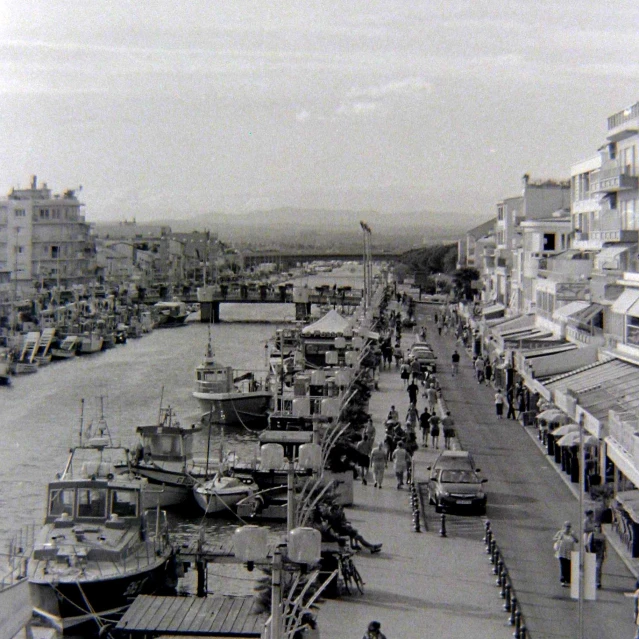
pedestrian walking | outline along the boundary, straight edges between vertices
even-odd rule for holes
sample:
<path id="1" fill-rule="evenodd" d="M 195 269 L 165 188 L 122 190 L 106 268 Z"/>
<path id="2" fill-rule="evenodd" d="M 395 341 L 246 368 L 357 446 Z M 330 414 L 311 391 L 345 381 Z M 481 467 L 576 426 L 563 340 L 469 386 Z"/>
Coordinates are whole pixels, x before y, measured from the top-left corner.
<path id="1" fill-rule="evenodd" d="M 402 350 L 399 343 L 396 343 L 393 349 L 393 354 L 395 361 L 395 366 L 398 370 L 403 359 L 403 355 Z"/>
<path id="2" fill-rule="evenodd" d="M 383 483 L 384 473 L 387 461 L 387 452 L 384 448 L 384 442 L 380 441 L 375 449 L 373 449 L 370 456 L 370 461 L 372 468 L 374 486 L 381 489 Z"/>
<path id="3" fill-rule="evenodd" d="M 434 383 L 430 383 L 429 387 L 425 392 L 426 400 L 427 398 L 428 409 L 430 413 L 434 413 L 436 410 L 438 402 L 438 394 L 436 389 Z"/>
<path id="4" fill-rule="evenodd" d="M 358 443 L 356 447 L 359 454 L 358 463 L 362 484 L 367 486 L 370 463 L 370 457 L 374 444 L 374 440 L 368 438 L 368 436 L 364 433 L 363 439 Z"/>
<path id="5" fill-rule="evenodd" d="M 457 350 L 455 349 L 451 357 L 451 365 L 452 375 L 453 377 L 457 375 L 458 373 L 459 366 L 460 356 Z"/>
<path id="6" fill-rule="evenodd" d="M 514 397 L 514 393 L 512 385 L 507 388 L 506 395 L 507 409 L 507 413 L 506 417 L 509 419 L 516 419 L 515 410 Z"/>
<path id="7" fill-rule="evenodd" d="M 503 419 L 503 410 L 505 399 L 503 394 L 500 388 L 498 388 L 495 394 L 494 401 L 497 419 Z"/>
<path id="8" fill-rule="evenodd" d="M 523 420 L 523 416 L 526 411 L 526 397 L 524 392 L 523 392 L 519 394 L 518 399 L 518 418 L 520 421 Z"/>
<path id="9" fill-rule="evenodd" d="M 586 534 L 586 539 L 585 548 L 587 552 L 595 553 L 595 567 L 596 589 L 602 589 L 602 571 L 603 563 L 607 555 L 607 543 L 602 531 L 601 524 L 595 524 L 592 532 Z"/>
<path id="10" fill-rule="evenodd" d="M 444 438 L 444 445 L 445 449 L 450 449 L 451 441 L 455 434 L 454 425 L 454 421 L 451 415 L 451 411 L 446 411 L 446 415 L 441 419 L 441 424 L 443 432 Z"/>
<path id="11" fill-rule="evenodd" d="M 438 415 L 433 412 L 429 420 L 431 440 L 431 445 L 434 449 L 438 449 L 438 443 L 440 431 L 440 419 Z"/>
<path id="12" fill-rule="evenodd" d="M 389 423 L 386 430 L 384 443 L 386 448 L 387 456 L 387 461 L 390 461 L 397 445 L 397 439 L 395 433 L 395 424 L 391 424 Z"/>
<path id="13" fill-rule="evenodd" d="M 428 447 L 428 440 L 430 429 L 430 425 L 429 421 L 431 416 L 427 408 L 425 407 L 419 418 L 419 422 L 422 436 L 422 444 L 424 447 Z"/>
<path id="14" fill-rule="evenodd" d="M 417 425 L 419 418 L 419 413 L 417 409 L 415 404 L 410 404 L 407 411 L 405 423 L 406 423 L 406 429 L 408 433 L 415 433 Z"/>
<path id="15" fill-rule="evenodd" d="M 405 389 L 408 385 L 410 377 L 410 366 L 405 362 L 400 365 L 400 376 L 403 382 Z"/>
<path id="16" fill-rule="evenodd" d="M 571 554 L 578 542 L 572 531 L 572 526 L 570 521 L 566 521 L 561 529 L 555 535 L 553 539 L 554 543 L 553 548 L 555 553 L 555 557 L 559 560 L 560 568 L 560 581 L 563 587 L 569 587 L 571 579 Z"/>
<path id="17" fill-rule="evenodd" d="M 410 381 L 412 382 L 406 387 L 409 397 L 409 403 L 416 405 L 419 392 L 419 387 L 414 381 Z"/>
<path id="18" fill-rule="evenodd" d="M 475 360 L 474 365 L 476 376 L 477 381 L 480 385 L 484 380 L 484 368 L 485 366 L 483 358 L 479 355 Z"/>
<path id="19" fill-rule="evenodd" d="M 484 381 L 487 386 L 489 386 L 492 380 L 493 371 L 492 369 L 492 365 L 489 358 L 486 358 L 486 360 L 484 366 Z"/>
<path id="20" fill-rule="evenodd" d="M 398 412 L 395 407 L 395 405 L 391 405 L 387 418 L 387 422 L 390 421 L 394 423 L 399 421 L 399 416 Z"/>
<path id="21" fill-rule="evenodd" d="M 410 457 L 405 448 L 404 443 L 400 441 L 392 456 L 392 460 L 394 463 L 394 470 L 397 481 L 397 488 L 398 490 L 402 488 L 404 484 L 405 473 L 407 472 L 408 466 L 411 462 Z"/>
<path id="22" fill-rule="evenodd" d="M 362 639 L 386 639 L 386 637 L 381 631 L 381 625 L 379 621 L 371 621 L 368 626 L 367 630 Z"/>

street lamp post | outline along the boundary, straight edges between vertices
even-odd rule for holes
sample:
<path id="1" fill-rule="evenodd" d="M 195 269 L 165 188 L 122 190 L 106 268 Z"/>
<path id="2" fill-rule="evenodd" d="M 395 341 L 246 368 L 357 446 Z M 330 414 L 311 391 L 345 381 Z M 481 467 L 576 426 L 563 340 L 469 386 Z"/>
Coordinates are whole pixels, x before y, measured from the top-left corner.
<path id="1" fill-rule="evenodd" d="M 287 568 L 305 570 L 308 566 L 317 564 L 321 557 L 321 533 L 314 528 L 298 527 L 288 532 L 286 543 L 278 544 L 272 555 L 271 562 L 272 575 L 271 582 L 271 618 L 269 639 L 283 639 L 282 629 L 284 613 L 282 602 L 282 574 Z M 234 536 L 235 555 L 242 561 L 247 563 L 248 570 L 252 570 L 255 562 L 264 562 L 268 559 L 267 536 L 267 528 L 253 525 L 247 525 L 236 529 Z"/>

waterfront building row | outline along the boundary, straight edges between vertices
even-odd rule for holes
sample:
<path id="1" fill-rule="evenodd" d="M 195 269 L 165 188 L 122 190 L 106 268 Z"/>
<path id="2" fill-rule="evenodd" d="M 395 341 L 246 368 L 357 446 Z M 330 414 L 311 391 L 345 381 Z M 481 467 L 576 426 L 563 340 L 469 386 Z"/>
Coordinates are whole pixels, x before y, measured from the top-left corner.
<path id="1" fill-rule="evenodd" d="M 538 396 L 560 409 L 575 422 L 582 422 L 586 431 L 598 442 L 591 452 L 592 472 L 611 485 L 614 495 L 639 488 L 639 175 L 639 102 L 608 118 L 607 136 L 595 156 L 573 164 L 569 181 L 533 181 L 524 175 L 521 195 L 499 201 L 496 217 L 469 231 L 459 245 L 459 265 L 478 269 L 482 288 L 474 303 L 465 305 L 463 310 L 475 333 L 474 351 L 493 358 L 503 375 L 499 382 L 512 385 L 519 378 Z"/>

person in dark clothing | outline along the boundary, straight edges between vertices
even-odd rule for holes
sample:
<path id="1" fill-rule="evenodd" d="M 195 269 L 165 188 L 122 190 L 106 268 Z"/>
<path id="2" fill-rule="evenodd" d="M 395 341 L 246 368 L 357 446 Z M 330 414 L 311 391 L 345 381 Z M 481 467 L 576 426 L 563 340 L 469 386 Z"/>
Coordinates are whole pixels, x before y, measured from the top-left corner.
<path id="1" fill-rule="evenodd" d="M 350 538 L 352 547 L 356 549 L 363 546 L 370 550 L 371 553 L 376 553 L 380 551 L 382 547 L 382 543 L 374 544 L 369 542 L 350 524 L 345 515 L 343 509 L 340 505 L 335 504 L 330 507 L 330 510 L 326 516 L 326 520 L 333 532 L 341 536 L 346 536 Z"/>
<path id="2" fill-rule="evenodd" d="M 409 397 L 409 402 L 416 405 L 419 391 L 419 386 L 413 381 L 408 385 L 407 390 Z"/>
<path id="3" fill-rule="evenodd" d="M 513 387 L 509 386 L 506 391 L 507 413 L 507 419 L 516 419 L 515 411 L 514 396 Z"/>
<path id="4" fill-rule="evenodd" d="M 424 408 L 423 412 L 419 415 L 419 423 L 422 435 L 422 444 L 424 447 L 428 447 L 428 438 L 430 429 L 430 425 L 429 421 L 431 416 L 427 408 Z"/>

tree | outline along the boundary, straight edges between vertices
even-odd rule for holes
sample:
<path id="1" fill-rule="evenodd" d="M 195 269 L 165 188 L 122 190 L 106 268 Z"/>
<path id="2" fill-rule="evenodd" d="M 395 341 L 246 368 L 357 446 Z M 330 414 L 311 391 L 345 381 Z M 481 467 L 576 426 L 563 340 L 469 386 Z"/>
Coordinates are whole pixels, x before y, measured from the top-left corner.
<path id="1" fill-rule="evenodd" d="M 472 300 L 474 296 L 472 285 L 472 282 L 479 280 L 480 274 L 477 269 L 469 267 L 465 267 L 455 271 L 453 275 L 453 280 L 458 296 L 466 300 Z"/>

